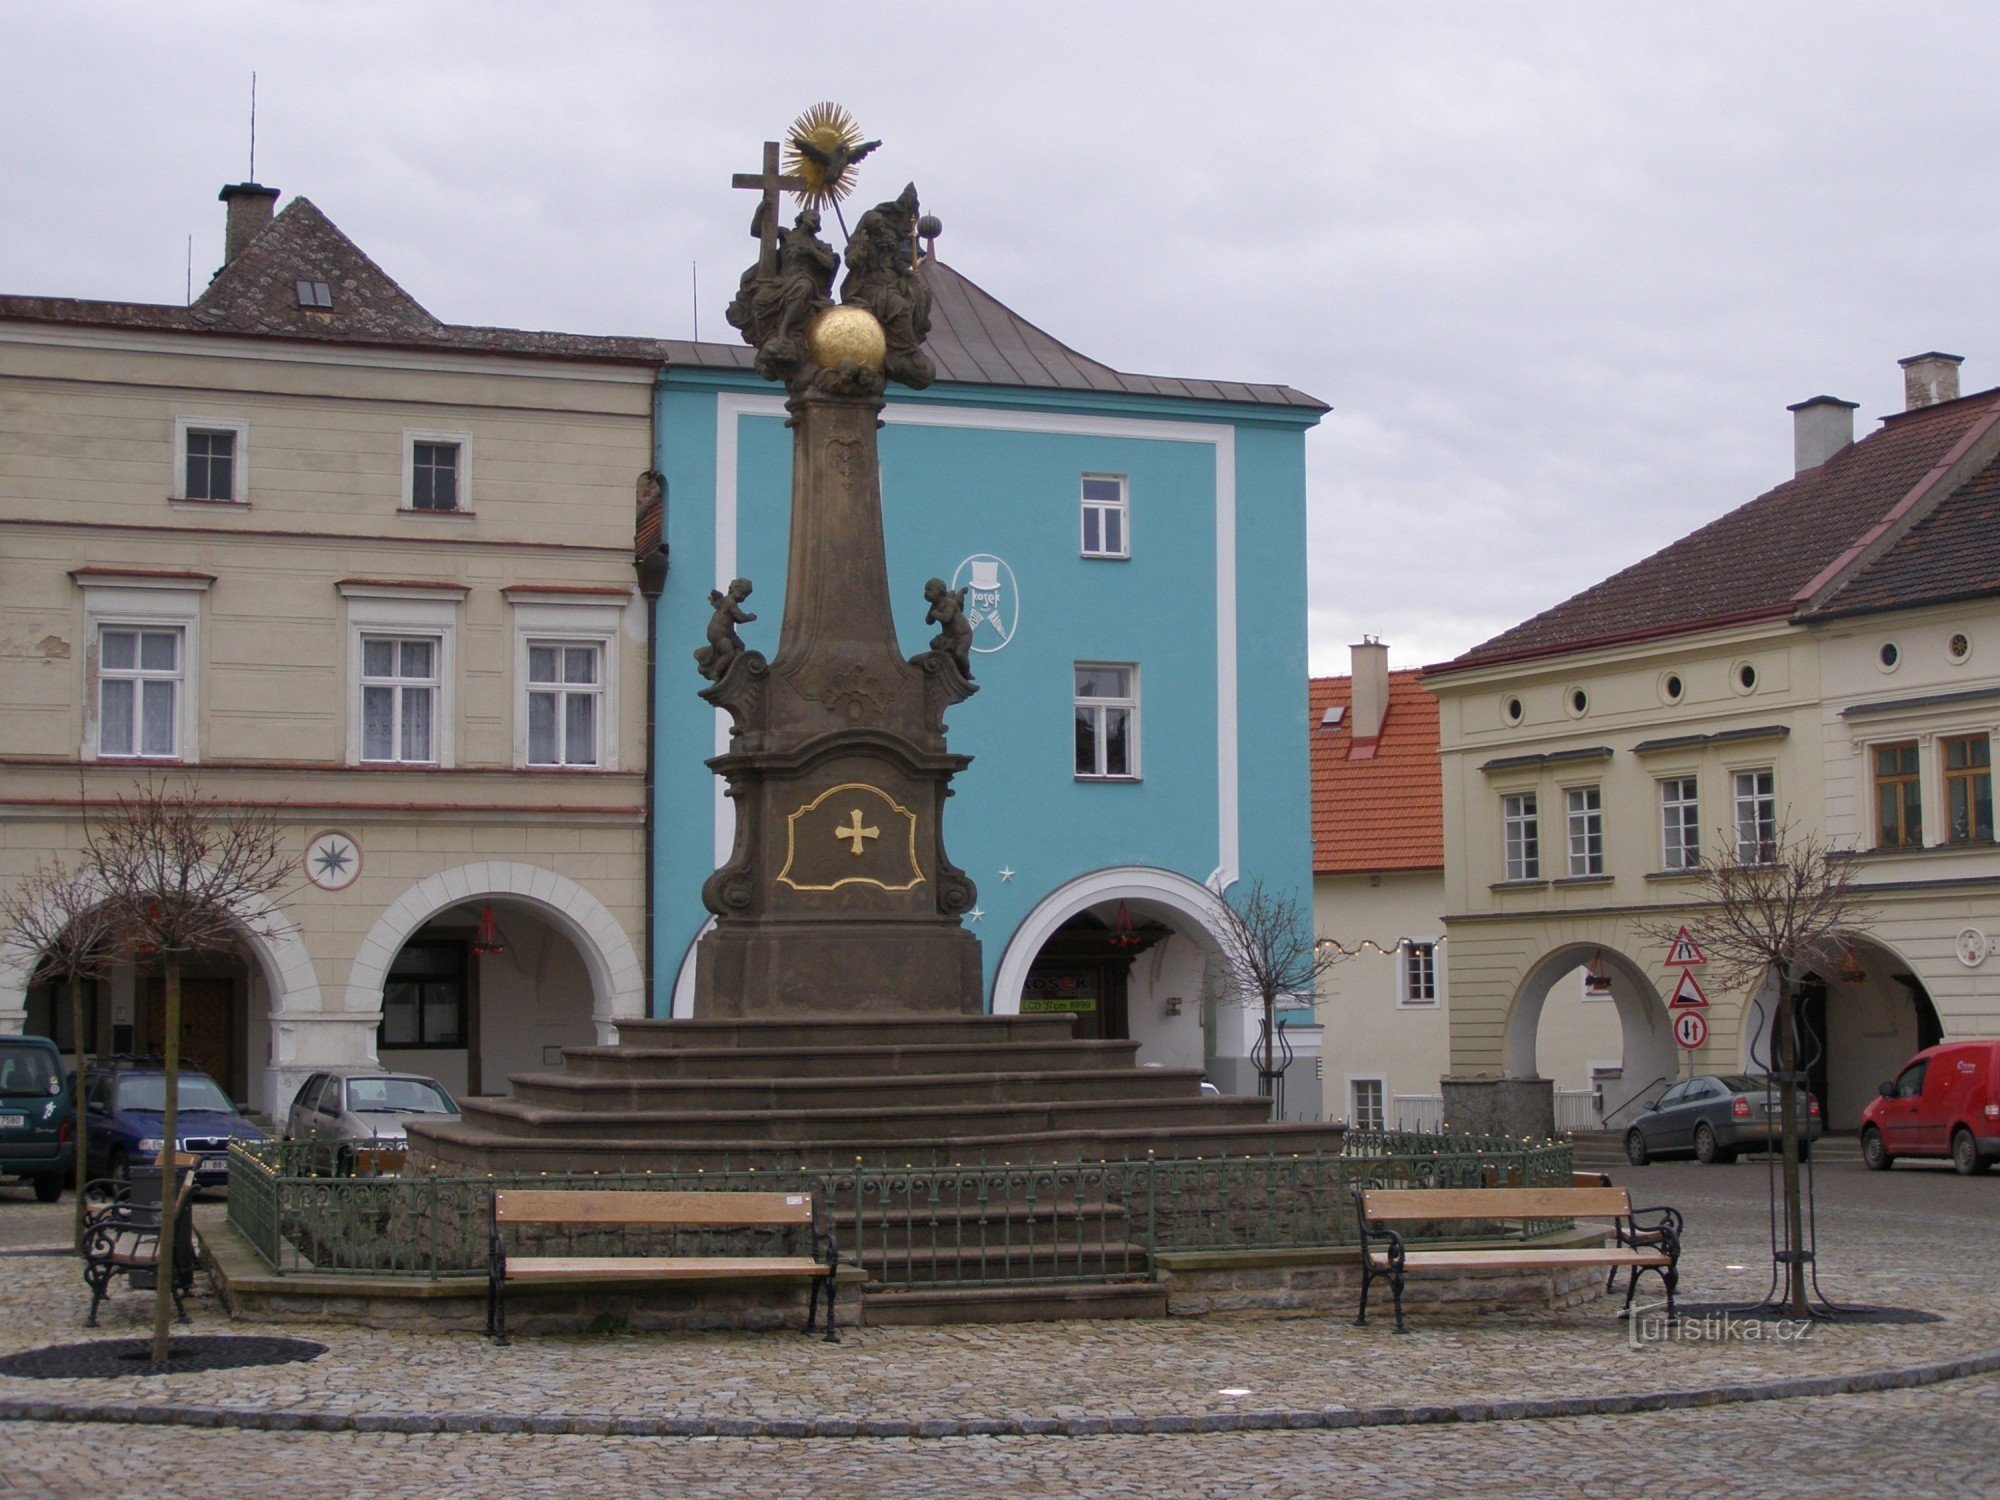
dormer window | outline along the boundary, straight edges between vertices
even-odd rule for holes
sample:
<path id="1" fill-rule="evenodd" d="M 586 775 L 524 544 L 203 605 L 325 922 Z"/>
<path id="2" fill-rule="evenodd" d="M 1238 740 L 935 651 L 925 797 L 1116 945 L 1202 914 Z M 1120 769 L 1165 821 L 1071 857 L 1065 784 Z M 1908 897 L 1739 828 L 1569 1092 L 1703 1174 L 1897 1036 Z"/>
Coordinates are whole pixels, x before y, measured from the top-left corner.
<path id="1" fill-rule="evenodd" d="M 330 287 L 326 281 L 302 280 L 295 282 L 298 305 L 302 308 L 320 310 L 330 310 L 333 305 Z"/>

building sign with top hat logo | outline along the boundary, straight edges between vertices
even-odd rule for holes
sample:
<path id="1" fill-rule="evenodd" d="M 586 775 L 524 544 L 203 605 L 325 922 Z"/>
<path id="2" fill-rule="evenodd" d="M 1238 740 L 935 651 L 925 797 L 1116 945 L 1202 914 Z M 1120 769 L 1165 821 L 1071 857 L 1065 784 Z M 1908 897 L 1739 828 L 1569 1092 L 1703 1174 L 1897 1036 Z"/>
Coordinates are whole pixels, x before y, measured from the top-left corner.
<path id="1" fill-rule="evenodd" d="M 964 615 L 973 627 L 971 651 L 992 654 L 1005 647 L 1012 638 L 1018 625 L 1019 597 L 1014 575 L 1007 562 L 991 554 L 974 554 L 960 563 L 953 577 L 952 587 L 965 590 Z"/>

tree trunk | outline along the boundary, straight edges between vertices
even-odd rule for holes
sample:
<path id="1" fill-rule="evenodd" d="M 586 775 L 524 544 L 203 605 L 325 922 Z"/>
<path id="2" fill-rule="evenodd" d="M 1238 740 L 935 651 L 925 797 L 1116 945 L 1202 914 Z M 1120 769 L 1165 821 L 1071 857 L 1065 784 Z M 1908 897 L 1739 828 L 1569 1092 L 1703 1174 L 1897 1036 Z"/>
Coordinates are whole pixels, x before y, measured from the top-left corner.
<path id="1" fill-rule="evenodd" d="M 181 974 L 179 953 L 164 950 L 163 1019 L 164 1029 L 163 1062 L 165 1075 L 160 1160 L 161 1226 L 159 1239 L 151 1356 L 154 1367 L 163 1369 L 168 1362 L 174 1305 L 173 1295 L 178 1217 L 178 1185 L 175 1167 L 178 1157 L 178 1072 L 180 1057 L 181 1002 Z"/>
<path id="2" fill-rule="evenodd" d="M 1782 976 L 1778 1026 L 1778 1046 L 1781 1081 L 1780 1108 L 1784 1226 L 1786 1286 L 1784 1300 L 1789 1311 L 1800 1318 L 1810 1316 L 1806 1296 L 1806 1268 L 1802 1260 L 1803 1232 L 1799 1153 L 1800 1125 L 1795 1078 L 1798 1066 L 1796 986 L 1789 975 Z"/>
<path id="3" fill-rule="evenodd" d="M 1263 997 L 1263 1059 L 1260 1069 L 1259 1088 L 1262 1096 L 1272 1101 L 1273 1114 L 1275 1118 L 1277 1086 L 1275 996 L 1267 992 Z"/>
<path id="4" fill-rule="evenodd" d="M 80 1251 L 83 1236 L 85 1212 L 84 1191 L 87 1179 L 87 1114 L 84 1097 L 85 1069 L 87 1054 L 83 1024 L 82 981 L 72 974 L 69 984 L 73 1036 L 72 1115 L 74 1123 L 75 1158 L 74 1167 L 74 1234 Z"/>

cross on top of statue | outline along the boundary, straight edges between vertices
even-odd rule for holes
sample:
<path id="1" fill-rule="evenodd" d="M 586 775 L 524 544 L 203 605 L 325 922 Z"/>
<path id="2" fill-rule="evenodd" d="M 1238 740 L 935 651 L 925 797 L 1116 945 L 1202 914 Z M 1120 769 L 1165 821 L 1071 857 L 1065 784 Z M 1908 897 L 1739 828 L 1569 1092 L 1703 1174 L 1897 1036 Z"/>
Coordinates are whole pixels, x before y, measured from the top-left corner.
<path id="1" fill-rule="evenodd" d="M 733 188 L 761 191 L 762 199 L 754 220 L 760 242 L 759 273 L 767 276 L 775 273 L 777 237 L 779 228 L 779 194 L 785 191 L 803 193 L 807 185 L 803 177 L 781 174 L 779 167 L 780 145 L 774 141 L 766 141 L 763 147 L 762 171 L 756 174 L 737 173 L 732 175 Z"/>

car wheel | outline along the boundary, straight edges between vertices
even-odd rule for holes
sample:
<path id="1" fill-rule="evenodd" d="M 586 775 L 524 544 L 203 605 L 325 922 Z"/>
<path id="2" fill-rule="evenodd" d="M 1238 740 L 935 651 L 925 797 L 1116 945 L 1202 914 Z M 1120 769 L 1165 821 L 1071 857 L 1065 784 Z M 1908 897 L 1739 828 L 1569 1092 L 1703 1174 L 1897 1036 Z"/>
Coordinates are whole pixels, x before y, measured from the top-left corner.
<path id="1" fill-rule="evenodd" d="M 45 1204 L 57 1202 L 61 1197 L 63 1190 L 63 1179 L 59 1176 L 52 1175 L 37 1177 L 34 1181 L 34 1193 L 37 1201 Z"/>
<path id="2" fill-rule="evenodd" d="M 1802 1163 L 1811 1160 L 1811 1144 L 1805 1140 L 1801 1139 L 1798 1145 L 1797 1159 Z"/>
<path id="3" fill-rule="evenodd" d="M 1863 1162 L 1869 1170 L 1877 1171 L 1888 1170 L 1894 1159 L 1888 1152 L 1879 1131 L 1871 1127 L 1864 1130 L 1861 1137 L 1861 1151 Z"/>
<path id="4" fill-rule="evenodd" d="M 1694 1135 L 1694 1151 L 1696 1159 L 1704 1165 L 1721 1164 L 1731 1159 L 1723 1152 L 1711 1127 L 1703 1122 L 1697 1126 Z"/>
<path id="5" fill-rule="evenodd" d="M 355 1172 L 355 1157 L 351 1148 L 344 1146 L 337 1149 L 335 1160 L 335 1175 L 342 1177 L 352 1177 Z"/>
<path id="6" fill-rule="evenodd" d="M 1628 1161 L 1635 1166 L 1643 1166 L 1649 1163 L 1650 1157 L 1649 1149 L 1643 1135 L 1636 1127 L 1627 1132 L 1625 1139 L 1625 1148 Z"/>
<path id="7" fill-rule="evenodd" d="M 1959 1175 L 1976 1175 L 1984 1173 L 1992 1163 L 1978 1152 L 1976 1141 L 1971 1132 L 1961 1127 L 1952 1138 L 1952 1160 Z"/>
<path id="8" fill-rule="evenodd" d="M 122 1149 L 113 1149 L 108 1164 L 108 1173 L 112 1180 L 119 1183 L 130 1183 L 130 1164 L 128 1154 Z"/>

